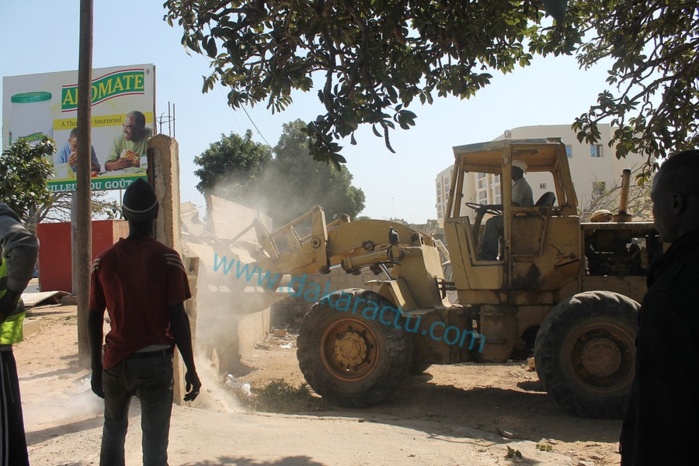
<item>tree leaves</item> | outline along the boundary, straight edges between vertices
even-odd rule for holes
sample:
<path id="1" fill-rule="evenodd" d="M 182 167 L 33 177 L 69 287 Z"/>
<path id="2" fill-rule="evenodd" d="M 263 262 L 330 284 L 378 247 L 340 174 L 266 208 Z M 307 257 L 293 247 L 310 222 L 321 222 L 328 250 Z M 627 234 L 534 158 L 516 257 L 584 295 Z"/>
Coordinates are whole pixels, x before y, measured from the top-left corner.
<path id="1" fill-rule="evenodd" d="M 307 125 L 306 131 L 311 139 L 310 152 L 314 159 L 338 164 L 343 162 L 338 141 L 348 136 L 355 143 L 354 133 L 360 125 L 368 123 L 391 151 L 390 132 L 397 126 L 404 130 L 416 125 L 416 114 L 406 109 L 416 97 L 423 103 L 431 103 L 435 92 L 439 96 L 454 95 L 464 98 L 472 97 L 477 90 L 490 83 L 491 71 L 509 72 L 530 62 L 531 55 L 525 48 L 543 15 L 539 10 L 539 3 L 528 0 L 492 0 L 484 2 L 393 0 L 365 1 L 323 0 L 316 2 L 257 0 L 226 2 L 170 0 L 165 3 L 167 24 L 179 24 L 183 29 L 182 43 L 190 50 L 207 55 L 212 61 L 212 74 L 204 79 L 203 92 L 209 91 L 217 81 L 231 88 L 227 103 L 235 108 L 264 102 L 272 112 L 282 111 L 291 104 L 293 91 L 310 91 L 319 82 L 318 97 L 326 112 Z"/>
<path id="2" fill-rule="evenodd" d="M 432 103 L 434 96 L 469 98 L 489 83 L 496 72 L 507 73 L 529 65 L 534 55 L 575 54 L 582 70 L 611 58 L 607 89 L 601 89 L 597 101 L 572 124 L 582 141 L 599 141 L 597 123 L 606 121 L 623 130 L 612 140 L 619 158 L 633 152 L 643 153 L 651 160 L 676 151 L 699 146 L 699 53 L 699 0 L 640 2 L 633 0 L 481 0 L 470 1 L 382 0 L 363 1 L 321 0 L 314 2 L 263 0 L 239 0 L 232 2 L 193 0 L 167 0 L 165 20 L 182 27 L 185 48 L 211 57 L 212 74 L 204 79 L 203 92 L 211 90 L 217 81 L 231 88 L 227 101 L 233 108 L 265 102 L 272 111 L 282 111 L 291 104 L 293 91 L 309 91 L 317 83 L 317 95 L 325 110 L 305 129 L 311 140 L 310 152 L 314 159 L 341 164 L 339 140 L 349 136 L 351 144 L 357 143 L 354 133 L 360 124 L 370 124 L 375 135 L 384 139 L 390 151 L 390 132 L 397 126 L 407 130 L 416 123 L 415 113 L 403 113 L 416 98 L 421 104 Z M 542 8 L 555 19 L 552 25 L 544 24 Z"/>
<path id="3" fill-rule="evenodd" d="M 244 200 L 251 195 L 249 188 L 260 175 L 272 158 L 271 151 L 268 146 L 254 142 L 252 138 L 252 133 L 249 129 L 243 137 L 233 133 L 227 136 L 221 134 L 221 140 L 211 144 L 208 149 L 194 159 L 194 163 L 202 167 L 194 172 L 201 179 L 196 188 L 204 194 L 211 193 L 232 200 Z"/>
<path id="4" fill-rule="evenodd" d="M 3 175 L 0 179 L 0 200 L 5 203 L 19 215 L 23 222 L 33 229 L 34 225 L 38 222 L 38 212 L 40 208 L 45 209 L 51 206 L 53 197 L 48 187 L 48 179 L 52 173 L 52 165 L 49 160 L 55 151 L 55 144 L 52 139 L 45 137 L 40 141 L 32 146 L 25 138 L 20 138 L 12 143 L 8 149 L 3 152 L 0 158 L 0 171 Z"/>
<path id="5" fill-rule="evenodd" d="M 268 200 L 268 211 L 277 225 L 285 223 L 312 209 L 317 204 L 324 208 L 327 221 L 332 221 L 344 213 L 353 218 L 364 208 L 364 191 L 351 185 L 352 176 L 346 167 L 339 165 L 347 162 L 338 152 L 332 153 L 329 161 L 316 161 L 309 157 L 309 141 L 306 130 L 306 124 L 300 120 L 296 121 L 284 124 L 283 132 L 274 150 L 276 156 L 260 180 L 260 185 L 274 187 L 274 189 L 263 189 L 264 195 Z"/>
<path id="6" fill-rule="evenodd" d="M 195 159 L 195 163 L 201 167 L 195 173 L 201 180 L 197 187 L 204 194 L 211 193 L 263 211 L 273 218 L 276 225 L 284 224 L 306 212 L 316 205 L 324 207 L 328 222 L 345 213 L 354 218 L 364 207 L 364 192 L 351 184 L 352 175 L 342 164 L 346 163 L 345 158 L 336 151 L 325 160 L 319 162 L 308 156 L 310 150 L 307 124 L 299 120 L 284 125 L 283 133 L 274 149 L 276 157 L 272 160 L 270 148 L 253 142 L 249 130 L 243 138 L 233 133 L 210 145 L 209 149 Z"/>
<path id="7" fill-rule="evenodd" d="M 616 129 L 609 145 L 616 145 L 616 157 L 623 157 L 630 153 L 641 153 L 648 158 L 648 169 L 653 169 L 654 159 L 663 158 L 673 152 L 697 147 L 699 140 L 697 129 L 699 113 L 699 58 L 695 52 L 699 47 L 699 1 L 665 2 L 635 2 L 631 0 L 600 0 L 589 2 L 580 0 L 571 5 L 574 20 L 580 29 L 589 31 L 589 39 L 579 47 L 577 55 L 581 67 L 589 67 L 611 57 L 612 63 L 607 80 L 611 88 L 600 91 L 596 103 L 585 113 L 576 118 L 573 127 L 578 133 L 578 139 L 593 142 L 599 141 L 598 122 L 610 122 Z"/>

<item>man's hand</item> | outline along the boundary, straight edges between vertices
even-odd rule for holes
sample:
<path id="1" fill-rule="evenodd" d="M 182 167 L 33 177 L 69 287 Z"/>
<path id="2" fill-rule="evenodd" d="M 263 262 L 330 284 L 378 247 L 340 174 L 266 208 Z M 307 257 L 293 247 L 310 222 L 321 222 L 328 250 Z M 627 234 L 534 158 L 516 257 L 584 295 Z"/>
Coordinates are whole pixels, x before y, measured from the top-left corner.
<path id="1" fill-rule="evenodd" d="M 101 398 L 104 398 L 104 393 L 102 383 L 102 370 L 98 371 L 93 371 L 91 378 L 91 386 L 92 392 Z"/>
<path id="2" fill-rule="evenodd" d="M 198 397 L 201 386 L 201 382 L 196 371 L 187 371 L 185 375 L 186 388 L 186 392 L 184 397 L 184 401 L 192 401 Z"/>
<path id="3" fill-rule="evenodd" d="M 121 169 L 128 168 L 133 166 L 133 161 L 129 158 L 125 157 L 121 157 L 115 162 L 117 167 L 116 169 Z"/>
<path id="4" fill-rule="evenodd" d="M 69 157 L 68 159 L 68 163 L 69 163 L 71 167 L 75 167 L 77 164 L 77 153 L 75 152 L 71 152 Z"/>

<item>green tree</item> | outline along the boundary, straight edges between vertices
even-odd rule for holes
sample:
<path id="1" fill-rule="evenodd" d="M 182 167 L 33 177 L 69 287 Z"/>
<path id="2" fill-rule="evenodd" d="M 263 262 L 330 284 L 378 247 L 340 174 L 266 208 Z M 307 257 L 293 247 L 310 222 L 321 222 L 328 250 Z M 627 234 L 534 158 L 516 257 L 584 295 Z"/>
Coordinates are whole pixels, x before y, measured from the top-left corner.
<path id="1" fill-rule="evenodd" d="M 218 81 L 229 87 L 228 104 L 235 108 L 265 101 L 272 111 L 284 110 L 292 101 L 292 90 L 309 91 L 318 83 L 318 96 L 326 112 L 307 125 L 306 131 L 311 140 L 310 153 L 317 159 L 344 162 L 337 139 L 349 136 L 354 145 L 354 133 L 360 124 L 369 124 L 390 150 L 389 131 L 397 126 L 407 129 L 415 124 L 415 114 L 406 108 L 415 100 L 430 104 L 435 96 L 455 95 L 463 99 L 473 96 L 477 90 L 490 83 L 492 71 L 511 72 L 517 66 L 527 66 L 532 56 L 524 46 L 535 32 L 543 16 L 538 0 L 439 1 L 391 0 L 366 1 L 320 0 L 312 2 L 264 0 L 220 1 L 167 0 L 165 18 L 171 26 L 176 22 L 183 28 L 182 42 L 185 47 L 209 57 L 213 71 L 204 81 L 203 90 L 208 92 Z"/>
<path id="2" fill-rule="evenodd" d="M 0 172 L 5 174 L 0 180 L 0 200 L 6 203 L 17 212 L 25 223 L 33 230 L 36 224 L 44 222 L 60 222 L 71 221 L 72 197 L 75 193 L 52 192 L 47 184 L 53 173 L 51 158 L 55 150 L 54 142 L 48 138 L 33 147 L 25 140 L 20 139 L 10 146 L 0 157 Z M 119 202 L 108 198 L 105 191 L 92 192 L 91 212 L 94 219 L 115 219 L 121 217 L 121 207 Z"/>
<path id="3" fill-rule="evenodd" d="M 304 121 L 297 120 L 283 125 L 283 133 L 274 149 L 275 157 L 269 147 L 253 142 L 249 130 L 243 139 L 239 135 L 222 136 L 222 140 L 212 144 L 203 154 L 195 158 L 195 162 L 202 167 L 194 172 L 201 180 L 197 187 L 204 194 L 210 193 L 265 212 L 272 217 L 276 225 L 282 225 L 319 205 L 324 208 L 327 221 L 332 221 L 344 213 L 353 218 L 364 208 L 365 197 L 362 190 L 351 185 L 352 176 L 345 166 L 336 169 L 323 162 L 318 162 L 309 157 L 309 145 Z"/>
<path id="4" fill-rule="evenodd" d="M 313 160 L 309 155 L 309 146 L 306 134 L 306 125 L 301 119 L 283 125 L 283 133 L 274 149 L 275 159 L 268 167 L 257 186 L 258 199 L 265 199 L 265 206 L 261 207 L 268 212 L 278 226 L 284 224 L 310 210 L 316 205 L 323 207 L 328 222 L 337 219 L 341 214 L 346 214 L 353 218 L 364 209 L 365 196 L 362 190 L 352 186 L 352 176 L 347 168 L 343 166 L 337 169 L 326 163 Z"/>
<path id="5" fill-rule="evenodd" d="M 0 157 L 0 199 L 15 211 L 26 225 L 33 230 L 40 219 L 40 212 L 45 211 L 52 205 L 53 197 L 49 189 L 47 180 L 52 173 L 52 166 L 49 160 L 55 150 L 54 141 L 46 137 L 33 146 L 26 139 L 21 138 L 14 142 Z"/>
<path id="6" fill-rule="evenodd" d="M 251 188 L 257 181 L 263 170 L 272 158 L 271 151 L 268 146 L 254 142 L 252 138 L 252 132 L 248 130 L 243 138 L 233 132 L 229 136 L 221 135 L 221 140 L 211 144 L 208 149 L 194 159 L 194 163 L 202 167 L 194 172 L 201 180 L 197 185 L 197 189 L 204 194 L 214 194 L 223 198 L 239 201 L 249 200 L 253 195 Z"/>
<path id="7" fill-rule="evenodd" d="M 578 139 L 593 142 L 600 140 L 597 123 L 604 121 L 617 128 L 609 145 L 616 143 L 617 158 L 634 152 L 645 154 L 649 166 L 655 166 L 654 161 L 673 152 L 699 146 L 699 54 L 699 2 L 694 0 L 640 2 L 632 0 L 577 0 L 570 5 L 568 14 L 573 28 L 583 34 L 585 39 L 577 50 L 577 58 L 581 67 L 587 68 L 605 59 L 613 61 L 607 79 L 610 88 L 600 93 L 596 104 L 575 120 L 574 127 L 578 132 Z"/>
<path id="8" fill-rule="evenodd" d="M 697 130 L 699 111 L 699 0 L 639 2 L 635 0 L 571 0 L 565 10 L 566 0 L 488 0 L 472 1 L 380 0 L 372 1 L 320 0 L 313 2 L 258 0 L 217 1 L 167 0 L 165 20 L 183 27 L 182 42 L 187 48 L 210 57 L 213 71 L 204 81 L 203 91 L 211 90 L 217 81 L 230 88 L 227 101 L 235 108 L 264 101 L 274 111 L 282 110 L 292 102 L 292 90 L 308 91 L 318 84 L 318 95 L 326 111 L 307 126 L 313 157 L 343 162 L 337 139 L 353 134 L 359 124 L 370 124 L 390 149 L 389 130 L 397 126 L 406 129 L 415 124 L 415 114 L 406 109 L 415 99 L 430 104 L 435 95 L 468 98 L 490 82 L 493 72 L 509 73 L 517 66 L 528 66 L 533 54 L 575 54 L 583 70 L 604 60 L 611 60 L 608 81 L 610 89 L 601 90 L 597 101 L 573 123 L 580 140 L 599 141 L 598 122 L 605 120 L 617 128 L 612 141 L 619 157 L 633 152 L 646 154 L 649 164 L 672 151 L 699 145 Z M 551 25 L 543 20 L 541 4 L 558 19 Z"/>

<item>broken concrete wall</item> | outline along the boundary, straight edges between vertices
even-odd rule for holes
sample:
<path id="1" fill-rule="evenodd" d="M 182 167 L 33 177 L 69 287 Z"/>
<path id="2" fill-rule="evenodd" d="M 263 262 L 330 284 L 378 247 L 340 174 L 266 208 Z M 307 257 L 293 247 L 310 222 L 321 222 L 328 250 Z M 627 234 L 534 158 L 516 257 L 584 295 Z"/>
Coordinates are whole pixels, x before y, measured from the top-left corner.
<path id="1" fill-rule="evenodd" d="M 207 215 L 205 223 L 200 220 L 196 208 L 184 205 L 182 209 L 182 238 L 187 254 L 198 257 L 197 335 L 199 348 L 204 348 L 218 366 L 220 372 L 235 372 L 239 365 L 241 357 L 251 351 L 255 343 L 264 339 L 270 328 L 270 304 L 282 298 L 273 291 L 258 285 L 257 278 L 246 272 L 245 266 L 254 262 L 247 249 L 233 243 L 231 239 L 251 225 L 256 218 L 270 230 L 272 221 L 263 213 L 214 196 L 207 196 Z M 255 236 L 252 229 L 240 239 L 255 243 Z"/>

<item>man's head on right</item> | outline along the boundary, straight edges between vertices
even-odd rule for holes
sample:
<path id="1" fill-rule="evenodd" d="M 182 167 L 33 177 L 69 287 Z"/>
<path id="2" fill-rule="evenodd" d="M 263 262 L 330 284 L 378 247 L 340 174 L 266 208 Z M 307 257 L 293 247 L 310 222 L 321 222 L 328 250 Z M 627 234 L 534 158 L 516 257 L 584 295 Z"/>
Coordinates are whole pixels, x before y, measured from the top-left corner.
<path id="1" fill-rule="evenodd" d="M 665 242 L 671 242 L 688 232 L 699 227 L 699 150 L 690 150 L 671 155 L 662 163 L 653 180 L 651 192 L 651 197 L 653 204 L 653 215 L 656 228 Z"/>
<path id="2" fill-rule="evenodd" d="M 133 111 L 127 114 L 123 126 L 122 124 L 124 137 L 128 141 L 140 141 L 145 135 L 145 115 L 139 111 Z"/>

